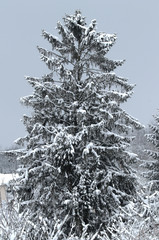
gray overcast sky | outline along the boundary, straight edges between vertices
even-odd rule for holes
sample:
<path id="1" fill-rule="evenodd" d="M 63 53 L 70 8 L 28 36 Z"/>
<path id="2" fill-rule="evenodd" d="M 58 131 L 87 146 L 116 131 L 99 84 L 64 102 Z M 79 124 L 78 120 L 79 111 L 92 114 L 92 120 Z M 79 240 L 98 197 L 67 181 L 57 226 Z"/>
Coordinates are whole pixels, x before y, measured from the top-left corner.
<path id="1" fill-rule="evenodd" d="M 136 83 L 134 94 L 123 107 L 129 113 L 136 118 L 142 123 L 146 125 L 152 120 L 152 115 L 157 113 L 159 106 L 159 78 L 158 74 L 159 68 L 159 0 L 100 0 L 82 0 L 78 1 L 74 0 L 13 0 L 0 1 L 0 110 L 1 114 L 0 123 L 0 146 L 4 148 L 12 145 L 15 139 L 25 135 L 25 128 L 20 120 L 24 114 L 28 112 L 26 108 L 20 105 L 19 98 L 32 93 L 32 89 L 24 79 L 24 75 L 36 76 L 40 76 L 49 72 L 44 63 L 41 62 L 36 46 L 39 45 L 48 49 L 48 44 L 41 36 L 41 30 L 44 29 L 49 32 L 57 35 L 55 28 L 57 21 L 61 21 L 65 13 L 73 14 L 76 9 L 80 9 L 85 17 L 88 23 L 93 19 L 96 19 L 98 24 L 98 31 L 103 31 L 109 33 L 116 33 L 118 38 L 116 44 L 111 50 L 109 54 L 109 58 L 116 59 L 126 59 L 125 64 L 117 69 L 116 73 L 121 76 L 128 78 L 130 83 Z"/>

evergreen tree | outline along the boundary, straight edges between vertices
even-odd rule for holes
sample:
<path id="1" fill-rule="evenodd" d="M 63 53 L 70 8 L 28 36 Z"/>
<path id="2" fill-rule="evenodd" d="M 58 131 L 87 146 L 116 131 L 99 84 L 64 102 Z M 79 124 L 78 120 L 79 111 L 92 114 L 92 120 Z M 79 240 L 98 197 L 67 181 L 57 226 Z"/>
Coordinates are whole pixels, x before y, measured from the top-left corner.
<path id="1" fill-rule="evenodd" d="M 42 229 L 38 231 L 33 227 L 43 219 L 47 225 L 51 228 L 56 239 L 63 239 L 75 236 L 79 238 L 97 239 L 106 238 L 107 228 L 113 223 L 113 218 L 117 215 L 119 207 L 125 206 L 135 194 L 135 179 L 129 166 L 130 161 L 136 159 L 136 155 L 131 153 L 127 150 L 131 140 L 127 134 L 133 128 L 141 128 L 140 123 L 119 107 L 130 98 L 134 86 L 129 84 L 127 79 L 117 76 L 113 71 L 125 61 L 110 60 L 105 56 L 116 41 L 116 35 L 96 31 L 96 20 L 92 20 L 88 27 L 80 11 L 76 11 L 74 15 L 65 15 L 63 24 L 57 22 L 57 28 L 60 38 L 54 36 L 45 31 L 41 32 L 43 36 L 51 45 L 52 49 L 48 50 L 38 47 L 42 59 L 50 70 L 49 74 L 39 78 L 25 77 L 34 89 L 33 94 L 22 98 L 21 103 L 32 108 L 33 112 L 31 116 L 24 116 L 23 121 L 28 134 L 23 138 L 18 139 L 17 143 L 26 145 L 24 149 L 16 152 L 21 165 L 19 169 L 20 176 L 15 187 L 20 205 L 20 211 L 24 212 L 29 208 L 31 212 L 30 220 L 33 224 L 29 232 L 33 239 L 48 239 L 42 233 Z"/>
<path id="2" fill-rule="evenodd" d="M 146 149 L 145 152 L 154 160 L 151 160 L 147 163 L 149 170 L 147 174 L 150 180 L 151 185 L 151 189 L 152 191 L 157 190 L 159 190 L 159 117 L 157 114 L 154 118 L 155 122 L 149 126 L 151 133 L 147 134 L 146 135 L 147 140 L 154 146 L 154 150 L 151 149 L 151 150 Z"/>

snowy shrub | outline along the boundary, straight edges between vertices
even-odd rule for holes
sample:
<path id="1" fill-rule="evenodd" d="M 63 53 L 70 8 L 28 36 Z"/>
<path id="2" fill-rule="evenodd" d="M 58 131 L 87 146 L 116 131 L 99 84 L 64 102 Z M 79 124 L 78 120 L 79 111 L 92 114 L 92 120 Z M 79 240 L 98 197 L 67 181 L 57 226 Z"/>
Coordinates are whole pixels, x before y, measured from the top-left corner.
<path id="1" fill-rule="evenodd" d="M 150 134 L 146 134 L 146 139 L 147 137 L 148 142 L 152 143 L 153 147 L 154 145 L 154 150 L 145 149 L 145 151 L 152 159 L 153 157 L 153 161 L 146 162 L 147 166 L 149 170 L 147 173 L 147 178 L 148 176 L 151 184 L 151 190 L 153 191 L 158 190 L 159 192 L 159 116 L 157 115 L 155 116 L 154 117 L 155 123 L 149 126 L 151 133 Z"/>
<path id="2" fill-rule="evenodd" d="M 1 208 L 0 209 L 0 239 L 7 240 L 26 240 L 25 235 L 26 228 L 27 224 L 27 214 L 20 215 L 14 206 L 10 206 L 6 204 Z"/>
<path id="3" fill-rule="evenodd" d="M 158 240 L 159 238 L 159 215 L 158 217 L 159 209 L 159 192 L 156 191 L 155 193 L 149 195 L 146 191 L 144 196 L 140 195 L 141 199 L 135 203 L 130 203 L 124 208 L 126 209 L 121 208 L 120 216 L 109 230 L 111 232 L 113 240 L 153 240 Z M 123 223 L 123 219 L 124 217 L 125 221 Z"/>

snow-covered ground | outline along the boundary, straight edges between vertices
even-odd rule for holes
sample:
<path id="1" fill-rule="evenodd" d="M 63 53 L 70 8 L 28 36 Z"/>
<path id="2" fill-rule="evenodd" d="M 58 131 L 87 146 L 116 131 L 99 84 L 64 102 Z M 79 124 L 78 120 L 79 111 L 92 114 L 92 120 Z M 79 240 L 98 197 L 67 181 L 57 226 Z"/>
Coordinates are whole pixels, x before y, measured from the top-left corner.
<path id="1" fill-rule="evenodd" d="M 8 184 L 10 180 L 12 180 L 16 178 L 17 176 L 17 174 L 0 174 L 0 185 L 3 184 Z"/>

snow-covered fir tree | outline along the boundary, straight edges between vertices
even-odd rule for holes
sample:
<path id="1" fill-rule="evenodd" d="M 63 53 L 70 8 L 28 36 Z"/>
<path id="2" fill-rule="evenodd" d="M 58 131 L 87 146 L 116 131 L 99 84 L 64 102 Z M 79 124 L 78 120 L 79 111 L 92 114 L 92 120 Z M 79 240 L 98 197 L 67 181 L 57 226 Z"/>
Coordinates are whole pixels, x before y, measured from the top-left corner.
<path id="1" fill-rule="evenodd" d="M 57 22 L 58 38 L 45 31 L 42 32 L 43 37 L 51 44 L 51 51 L 38 47 L 41 56 L 41 60 L 45 62 L 50 71 L 48 75 L 43 76 L 42 78 L 26 77 L 27 81 L 34 87 L 34 93 L 21 99 L 23 104 L 32 108 L 33 112 L 31 116 L 24 116 L 23 121 L 27 131 L 26 137 L 16 140 L 19 145 L 23 143 L 26 148 L 16 153 L 21 164 L 19 171 L 20 176 L 14 188 L 17 194 L 20 205 L 20 211 L 31 210 L 30 219 L 32 223 L 29 233 L 31 239 L 48 239 L 41 233 L 46 224 L 53 231 L 52 236 L 58 239 L 65 239 L 72 237 L 91 239 L 106 239 L 109 227 L 118 213 L 119 207 L 125 206 L 135 195 L 135 179 L 129 166 L 130 161 L 136 159 L 136 155 L 127 150 L 131 140 L 127 133 L 133 128 L 140 128 L 141 124 L 122 109 L 121 104 L 131 97 L 134 86 L 128 83 L 127 79 L 115 75 L 114 70 L 125 62 L 118 60 L 109 60 L 106 55 L 116 41 L 116 35 L 96 31 L 96 20 L 92 20 L 90 24 L 86 25 L 85 17 L 82 16 L 80 11 L 76 11 L 74 15 L 65 15 L 63 24 Z M 35 226 L 43 219 L 45 223 L 38 231 Z"/>
<path id="2" fill-rule="evenodd" d="M 148 178 L 149 176 L 152 191 L 157 190 L 159 191 L 159 115 L 155 115 L 157 116 L 154 116 L 154 123 L 149 126 L 151 133 L 147 134 L 146 135 L 147 140 L 154 146 L 154 150 L 150 149 L 152 150 L 146 149 L 145 152 L 153 159 L 147 162 L 147 164 L 149 170 L 147 173 Z"/>

